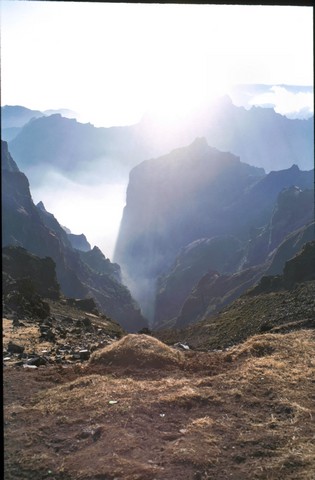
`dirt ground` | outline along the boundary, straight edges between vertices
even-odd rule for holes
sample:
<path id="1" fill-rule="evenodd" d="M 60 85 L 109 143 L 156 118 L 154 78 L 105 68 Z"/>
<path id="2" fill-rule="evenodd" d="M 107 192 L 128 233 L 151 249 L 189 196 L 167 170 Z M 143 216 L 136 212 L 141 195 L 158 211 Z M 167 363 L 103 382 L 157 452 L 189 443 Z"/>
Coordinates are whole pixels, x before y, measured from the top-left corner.
<path id="1" fill-rule="evenodd" d="M 174 362 L 174 350 L 147 336 L 134 335 L 110 345 L 103 356 L 99 353 L 86 362 L 62 365 L 45 365 L 33 368 L 4 363 L 3 372 L 4 416 L 4 480 L 224 480 L 264 479 L 315 480 L 315 380 L 314 369 L 315 334 L 311 329 L 285 334 L 265 334 L 253 337 L 242 344 L 224 351 L 207 352 L 181 351 Z M 13 331 L 8 320 L 4 332 L 4 345 L 8 342 Z M 164 362 L 144 362 L 144 354 L 148 360 L 152 354 Z M 127 347 L 133 351 L 132 364 L 126 356 Z M 31 348 L 36 348 L 36 334 Z"/>

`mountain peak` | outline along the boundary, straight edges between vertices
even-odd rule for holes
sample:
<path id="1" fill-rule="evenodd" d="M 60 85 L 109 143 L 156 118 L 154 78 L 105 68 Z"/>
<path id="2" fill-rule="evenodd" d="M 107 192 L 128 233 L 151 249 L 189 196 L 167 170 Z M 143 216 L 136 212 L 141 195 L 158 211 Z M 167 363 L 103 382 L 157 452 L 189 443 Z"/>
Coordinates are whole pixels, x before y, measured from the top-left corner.
<path id="1" fill-rule="evenodd" d="M 42 201 L 40 201 L 36 206 L 37 208 L 44 212 L 48 212 L 47 211 Z"/>
<path id="2" fill-rule="evenodd" d="M 207 141 L 205 137 L 196 137 L 194 141 L 191 144 L 192 147 L 203 148 L 201 149 L 207 148 L 209 147 Z"/>
<path id="3" fill-rule="evenodd" d="M 296 164 L 294 164 L 288 169 L 293 172 L 297 172 L 301 170 L 300 169 L 298 165 Z"/>

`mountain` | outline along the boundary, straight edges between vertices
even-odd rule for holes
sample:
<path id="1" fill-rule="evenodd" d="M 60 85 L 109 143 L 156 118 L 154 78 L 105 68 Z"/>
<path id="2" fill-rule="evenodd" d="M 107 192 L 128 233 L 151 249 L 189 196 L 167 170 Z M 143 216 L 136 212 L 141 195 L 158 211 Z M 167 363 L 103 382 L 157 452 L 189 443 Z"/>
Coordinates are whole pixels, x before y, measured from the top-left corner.
<path id="1" fill-rule="evenodd" d="M 21 131 L 23 126 L 27 124 L 31 120 L 43 116 L 43 113 L 37 110 L 33 110 L 26 108 L 22 106 L 10 106 L 6 105 L 1 108 L 1 138 L 6 141 L 10 141 L 17 136 L 17 134 Z"/>
<path id="2" fill-rule="evenodd" d="M 64 231 L 67 235 L 67 239 L 70 241 L 66 241 L 67 245 L 69 246 L 71 245 L 74 249 L 82 251 L 87 251 L 91 250 L 91 246 L 87 240 L 86 236 L 83 234 L 72 234 L 70 230 L 65 227 L 61 227 L 62 230 L 59 230 L 59 235 L 65 238 Z M 54 216 L 47 211 L 42 201 L 40 201 L 36 206 L 39 211 L 40 215 L 45 224 L 46 221 L 47 227 L 52 226 L 59 229 L 59 224 L 56 220 Z"/>
<path id="3" fill-rule="evenodd" d="M 315 300 L 315 272 L 314 268 L 315 254 L 315 240 L 305 244 L 301 250 L 291 259 L 287 261 L 281 275 L 262 277 L 258 285 L 241 296 L 230 305 L 219 313 L 206 318 L 196 324 L 180 330 L 165 330 L 156 333 L 157 337 L 172 344 L 175 338 L 177 342 L 188 343 L 191 347 L 205 349 L 217 349 L 226 348 L 243 341 L 251 336 L 266 332 L 275 333 L 282 333 L 305 328 L 315 328 L 314 318 Z M 259 352 L 253 351 L 253 354 L 259 356 Z"/>
<path id="4" fill-rule="evenodd" d="M 197 240 L 225 235 L 233 235 L 246 244 L 251 233 L 264 226 L 270 220 L 277 197 L 282 189 L 294 185 L 303 190 L 313 188 L 313 172 L 302 172 L 296 165 L 284 171 L 270 172 L 267 176 L 263 170 L 244 163 L 233 154 L 219 151 L 209 146 L 204 138 L 198 138 L 189 146 L 177 149 L 165 156 L 143 162 L 131 171 L 127 193 L 127 200 L 122 219 L 114 257 L 115 261 L 121 265 L 125 280 L 146 314 L 152 321 L 155 314 L 155 284 L 158 277 L 168 273 L 181 249 Z M 257 256 L 248 266 L 259 263 Z M 243 264 L 250 261 L 244 253 Z M 239 269 L 243 266 L 240 260 Z"/>
<path id="5" fill-rule="evenodd" d="M 87 252 L 91 250 L 91 246 L 86 237 L 84 234 L 75 234 L 69 233 L 68 236 L 69 239 L 73 248 L 74 248 L 81 251 Z"/>
<path id="6" fill-rule="evenodd" d="M 89 264 L 84 262 L 83 253 L 73 248 L 67 234 L 53 215 L 46 211 L 42 206 L 36 207 L 33 202 L 30 191 L 27 177 L 19 171 L 9 152 L 6 142 L 2 142 L 2 246 L 21 246 L 29 252 L 40 257 L 51 257 L 56 265 L 57 278 L 63 293 L 69 297 L 82 298 L 93 297 L 102 311 L 109 316 L 121 323 L 127 330 L 136 331 L 147 325 L 142 315 L 139 308 L 132 298 L 128 289 L 118 281 L 114 274 L 109 275 L 95 271 Z M 117 266 L 113 265 L 112 271 L 117 272 Z"/>
<path id="7" fill-rule="evenodd" d="M 12 106 L 6 105 L 1 108 L 1 124 L 2 122 L 1 128 L 4 129 L 16 127 L 16 128 L 20 128 L 27 124 L 31 119 L 42 117 L 44 115 L 41 111 L 28 109 L 22 106 Z"/>
<path id="8" fill-rule="evenodd" d="M 30 178 L 33 186 L 41 181 L 41 175 L 50 170 L 57 170 L 72 179 L 76 179 L 78 175 L 83 173 L 86 180 L 90 172 L 99 179 L 104 174 L 107 180 L 115 180 L 122 175 L 128 176 L 129 167 L 135 164 L 137 158 L 145 159 L 148 152 L 142 152 L 142 147 L 135 146 L 136 142 L 134 134 L 133 127 L 96 128 L 89 123 L 83 124 L 72 118 L 66 118 L 58 114 L 54 114 L 36 119 L 28 123 L 22 130 L 10 143 L 10 150 L 17 162 Z"/>
<path id="9" fill-rule="evenodd" d="M 6 105 L 1 108 L 1 136 L 4 141 L 9 141 L 13 140 L 22 129 L 24 125 L 25 125 L 33 119 L 58 113 L 64 116 L 64 117 L 73 118 L 76 116 L 75 112 L 67 109 L 51 110 L 47 110 L 43 112 L 37 110 L 33 110 L 26 108 L 22 106 L 12 106 Z"/>
<path id="10" fill-rule="evenodd" d="M 174 263 L 168 272 L 157 279 L 157 290 L 155 308 L 154 325 L 161 326 L 165 321 L 169 321 L 177 317 L 186 298 L 199 280 L 211 269 L 226 273 L 235 271 L 237 266 L 244 254 L 242 242 L 233 236 L 218 236 L 220 237 L 207 238 L 196 240 L 181 250 Z"/>
<path id="11" fill-rule="evenodd" d="M 277 113 L 271 108 L 253 107 L 247 110 L 243 107 L 234 106 L 229 96 L 224 96 L 193 112 L 179 124 L 175 126 L 169 125 L 166 121 L 163 126 L 159 124 L 151 117 L 143 120 L 156 129 L 162 137 L 158 137 L 159 141 L 164 137 L 170 140 L 168 144 L 168 151 L 177 146 L 183 146 L 183 138 L 188 143 L 198 136 L 205 137 L 208 143 L 219 150 L 232 152 L 236 155 L 241 157 L 243 162 L 263 168 L 267 171 L 273 170 L 276 166 L 278 170 L 285 169 L 296 163 L 303 170 L 313 168 L 314 121 L 313 117 L 306 120 L 290 119 Z M 171 143 L 171 139 L 176 141 L 175 145 Z"/>
<path id="12" fill-rule="evenodd" d="M 264 263 L 253 266 L 228 275 L 217 272 L 207 272 L 193 288 L 185 300 L 182 304 L 178 315 L 170 321 L 165 322 L 166 316 L 164 318 L 164 326 L 171 327 L 182 328 L 208 318 L 218 312 L 231 303 L 260 281 L 262 277 L 271 275 L 271 272 L 281 275 L 283 272 L 287 261 L 296 255 L 303 247 L 308 242 L 314 240 L 315 236 L 315 224 L 311 223 L 295 231 L 286 237 L 277 249 L 268 257 Z M 160 324 L 160 328 L 163 328 L 163 324 Z M 311 264 L 309 268 L 314 268 Z"/>
<path id="13" fill-rule="evenodd" d="M 38 118 L 27 124 L 10 142 L 10 150 L 17 162 L 30 178 L 32 185 L 41 182 L 43 172 L 49 168 L 55 170 L 72 179 L 77 178 L 79 174 L 85 173 L 84 182 L 90 181 L 88 173 L 96 169 L 101 173 L 100 177 L 112 182 L 122 177 L 127 178 L 130 169 L 142 161 L 163 155 L 178 147 L 182 147 L 194 141 L 195 137 L 205 137 L 210 145 L 220 150 L 232 152 L 241 157 L 243 162 L 263 168 L 267 171 L 287 168 L 296 163 L 302 171 L 313 167 L 313 146 L 314 142 L 313 117 L 307 120 L 289 119 L 276 113 L 273 109 L 254 107 L 250 109 L 234 106 L 229 97 L 223 97 L 199 108 L 173 122 L 165 118 L 159 118 L 153 113 L 146 113 L 138 124 L 125 127 L 97 128 L 90 124 L 84 124 L 57 114 Z"/>

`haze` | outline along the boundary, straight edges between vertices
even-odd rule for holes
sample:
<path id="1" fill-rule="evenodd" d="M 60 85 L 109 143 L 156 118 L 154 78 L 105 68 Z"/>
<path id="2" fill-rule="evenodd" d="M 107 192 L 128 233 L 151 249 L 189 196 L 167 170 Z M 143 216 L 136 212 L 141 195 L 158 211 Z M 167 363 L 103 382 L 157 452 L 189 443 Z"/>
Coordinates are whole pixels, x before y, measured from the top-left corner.
<path id="1" fill-rule="evenodd" d="M 128 4 L 81 2 L 1 1 L 1 71 L 2 105 L 19 105 L 38 110 L 65 108 L 75 111 L 79 121 L 90 122 L 96 126 L 128 125 L 138 122 L 148 109 L 169 120 L 201 103 L 226 92 L 235 84 L 270 84 L 270 91 L 250 100 L 256 105 L 271 104 L 281 114 L 296 115 L 303 109 L 306 116 L 312 114 L 313 96 L 309 93 L 295 94 L 284 89 L 278 85 L 313 86 L 313 9 L 309 7 L 279 6 Z M 102 177 L 97 183 L 86 180 L 84 184 L 77 184 L 52 173 L 44 187 L 31 190 L 35 201 L 42 200 L 48 210 L 75 233 L 84 232 L 92 244 L 97 243 L 104 251 L 111 258 L 125 198 L 126 178 L 119 184 L 108 186 Z"/>

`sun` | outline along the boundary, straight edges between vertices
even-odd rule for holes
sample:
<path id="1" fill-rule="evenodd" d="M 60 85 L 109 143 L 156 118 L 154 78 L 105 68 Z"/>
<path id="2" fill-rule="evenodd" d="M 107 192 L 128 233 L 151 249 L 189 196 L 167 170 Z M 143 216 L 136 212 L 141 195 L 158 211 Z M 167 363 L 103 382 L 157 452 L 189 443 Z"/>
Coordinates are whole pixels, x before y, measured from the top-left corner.
<path id="1" fill-rule="evenodd" d="M 155 79 L 154 88 L 151 93 L 151 97 L 149 101 L 149 110 L 159 119 L 169 123 L 173 123 L 182 118 L 199 107 L 210 102 L 217 97 L 223 96 L 228 93 L 230 85 L 226 77 L 217 73 L 210 75 L 201 68 L 194 66 L 190 68 L 173 68 L 171 74 L 165 73 L 165 70 L 161 72 L 158 79 Z"/>

